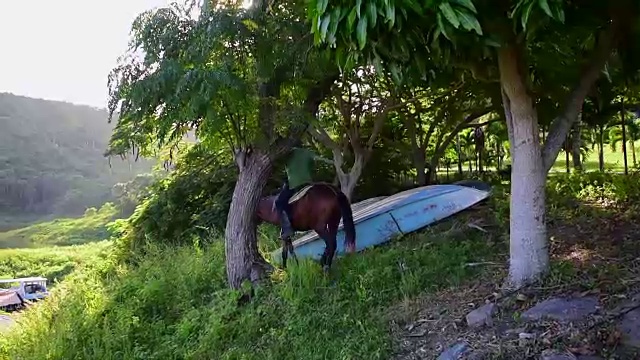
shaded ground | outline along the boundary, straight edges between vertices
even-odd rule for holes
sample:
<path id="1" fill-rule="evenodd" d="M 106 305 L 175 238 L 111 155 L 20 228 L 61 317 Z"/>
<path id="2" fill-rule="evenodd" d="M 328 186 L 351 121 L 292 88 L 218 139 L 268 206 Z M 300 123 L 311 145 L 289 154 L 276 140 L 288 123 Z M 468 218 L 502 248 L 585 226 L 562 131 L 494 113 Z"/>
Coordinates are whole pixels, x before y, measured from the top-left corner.
<path id="1" fill-rule="evenodd" d="M 621 318 L 628 320 L 635 316 L 640 325 L 640 315 L 633 312 L 640 302 L 640 282 L 640 244 L 636 239 L 640 238 L 640 211 L 633 207 L 616 206 L 610 203 L 576 203 L 565 208 L 552 208 L 550 212 L 549 230 L 553 269 L 544 282 L 510 294 L 501 292 L 500 286 L 506 274 L 508 257 L 506 253 L 497 255 L 491 262 L 467 265 L 484 267 L 484 275 L 461 285 L 403 302 L 390 310 L 388 317 L 394 340 L 394 359 L 436 359 L 443 351 L 464 340 L 472 352 L 465 359 L 540 359 L 544 350 L 555 349 L 566 352 L 564 359 L 592 359 L 587 356 L 600 356 L 593 359 L 639 359 L 640 355 L 631 347 L 622 345 L 631 342 L 620 325 Z M 576 299 L 586 304 L 593 304 L 590 313 L 568 322 L 544 319 L 526 321 L 523 317 L 524 312 L 546 299 Z M 467 325 L 466 315 L 487 303 L 497 305 L 489 324 L 476 328 Z M 468 221 L 475 223 L 486 223 L 482 212 L 475 212 L 469 215 Z M 628 333 L 638 332 L 640 337 L 640 329 L 626 328 Z"/>

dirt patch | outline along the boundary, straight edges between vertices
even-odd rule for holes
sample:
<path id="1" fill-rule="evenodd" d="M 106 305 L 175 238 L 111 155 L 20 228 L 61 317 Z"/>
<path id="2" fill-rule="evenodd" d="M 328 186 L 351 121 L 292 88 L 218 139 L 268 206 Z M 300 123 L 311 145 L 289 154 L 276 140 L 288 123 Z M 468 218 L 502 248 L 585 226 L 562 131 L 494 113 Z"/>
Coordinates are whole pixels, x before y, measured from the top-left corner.
<path id="1" fill-rule="evenodd" d="M 624 346 L 630 327 L 621 325 L 621 320 L 633 317 L 628 314 L 640 305 L 640 285 L 640 213 L 637 209 L 620 207 L 603 207 L 598 204 L 582 204 L 568 211 L 556 212 L 549 225 L 552 266 L 551 272 L 543 282 L 523 289 L 515 293 L 503 293 L 499 288 L 507 273 L 507 256 L 498 257 L 494 263 L 485 263 L 483 274 L 474 281 L 398 304 L 389 310 L 388 318 L 394 341 L 394 359 L 435 359 L 445 350 L 455 345 L 465 344 L 467 359 L 539 359 L 543 352 L 556 349 L 576 358 L 591 356 L 610 359 L 636 359 L 640 357 L 632 347 Z M 546 317 L 538 318 L 522 316 L 526 311 L 548 299 L 548 304 L 565 304 L 564 299 L 575 299 L 594 308 L 569 321 Z M 491 316 L 490 324 L 479 327 L 469 327 L 465 318 L 469 312 L 489 302 L 496 304 L 497 311 Z"/>

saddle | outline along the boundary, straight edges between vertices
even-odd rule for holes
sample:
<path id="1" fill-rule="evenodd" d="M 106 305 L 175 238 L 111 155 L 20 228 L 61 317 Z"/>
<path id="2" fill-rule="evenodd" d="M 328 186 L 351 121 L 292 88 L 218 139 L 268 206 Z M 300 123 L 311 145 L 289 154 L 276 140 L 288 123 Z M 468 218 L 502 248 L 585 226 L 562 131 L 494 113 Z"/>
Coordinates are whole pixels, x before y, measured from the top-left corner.
<path id="1" fill-rule="evenodd" d="M 317 184 L 307 184 L 296 190 L 294 194 L 289 198 L 288 203 L 291 204 L 301 199 L 312 187 L 316 185 Z"/>
<path id="2" fill-rule="evenodd" d="M 318 182 L 320 183 L 315 183 L 304 185 L 298 189 L 296 189 L 295 193 L 289 198 L 288 203 L 288 204 L 292 204 L 299 200 L 303 198 L 309 190 L 315 186 L 321 185 L 326 186 L 330 186 L 331 188 L 331 184 L 326 183 L 322 182 Z"/>

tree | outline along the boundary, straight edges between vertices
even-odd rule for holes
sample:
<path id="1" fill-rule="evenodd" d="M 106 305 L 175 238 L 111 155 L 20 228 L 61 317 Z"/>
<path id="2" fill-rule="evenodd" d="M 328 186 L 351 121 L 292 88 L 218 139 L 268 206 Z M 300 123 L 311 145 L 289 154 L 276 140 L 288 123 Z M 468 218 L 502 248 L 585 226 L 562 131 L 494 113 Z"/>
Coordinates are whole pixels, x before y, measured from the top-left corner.
<path id="1" fill-rule="evenodd" d="M 448 148 L 460 132 L 467 128 L 480 126 L 477 122 L 481 120 L 495 109 L 490 99 L 483 88 L 476 82 L 446 77 L 445 82 L 440 85 L 433 83 L 428 87 L 413 87 L 406 84 L 402 85 L 401 95 L 409 98 L 403 101 L 408 104 L 403 109 L 402 121 L 411 144 L 411 151 L 414 164 L 417 174 L 418 185 L 425 185 L 431 183 L 435 180 L 436 169 Z"/>
<path id="2" fill-rule="evenodd" d="M 110 74 L 110 113 L 119 112 L 119 118 L 106 155 L 143 154 L 154 146 L 169 146 L 179 141 L 187 131 L 193 130 L 202 142 L 213 147 L 225 146 L 232 152 L 238 173 L 226 225 L 225 238 L 227 274 L 229 285 L 238 289 L 244 280 L 259 280 L 270 267 L 258 252 L 255 221 L 255 208 L 272 169 L 273 162 L 288 152 L 294 139 L 302 135 L 337 76 L 337 67 L 323 60 L 321 51 L 313 50 L 301 9 L 293 4 L 281 3 L 277 8 L 260 1 L 247 10 L 232 2 L 214 7 L 206 0 L 198 19 L 186 7 L 174 4 L 170 7 L 144 12 L 136 19 L 132 27 L 133 38 L 129 51 L 130 55 L 142 49 L 143 58 L 128 57 Z"/>
<path id="3" fill-rule="evenodd" d="M 400 108 L 403 104 L 399 103 L 387 79 L 382 78 L 371 68 L 363 67 L 343 75 L 343 79 L 335 85 L 334 95 L 328 98 L 321 110 L 320 122 L 316 125 L 310 127 L 309 131 L 314 138 L 332 151 L 334 164 L 342 192 L 350 199 L 366 164 L 370 159 L 374 146 L 389 112 Z M 346 158 L 353 156 L 353 162 L 349 171 L 345 172 L 344 167 Z M 338 135 L 332 138 L 326 128 L 333 127 L 332 132 Z M 370 130 L 368 136 L 366 132 L 367 124 Z"/>
<path id="4" fill-rule="evenodd" d="M 594 1 L 578 4 L 566 1 L 526 0 L 496 2 L 492 1 L 451 0 L 421 3 L 409 1 L 362 2 L 358 0 L 338 3 L 325 0 L 311 1 L 308 13 L 317 42 L 335 48 L 336 61 L 347 67 L 362 58 L 384 65 L 399 83 L 403 67 L 418 67 L 426 76 L 437 77 L 440 69 L 454 67 L 466 69 L 476 77 L 497 82 L 500 87 L 503 108 L 508 130 L 512 162 L 510 222 L 510 269 L 507 284 L 518 287 L 538 278 L 548 269 L 549 259 L 545 218 L 545 179 L 582 107 L 585 98 L 617 46 L 638 46 L 638 30 L 631 26 L 637 23 L 638 3 L 632 1 L 606 2 Z M 552 91 L 559 105 L 544 145 L 540 141 L 536 102 L 538 94 Z"/>

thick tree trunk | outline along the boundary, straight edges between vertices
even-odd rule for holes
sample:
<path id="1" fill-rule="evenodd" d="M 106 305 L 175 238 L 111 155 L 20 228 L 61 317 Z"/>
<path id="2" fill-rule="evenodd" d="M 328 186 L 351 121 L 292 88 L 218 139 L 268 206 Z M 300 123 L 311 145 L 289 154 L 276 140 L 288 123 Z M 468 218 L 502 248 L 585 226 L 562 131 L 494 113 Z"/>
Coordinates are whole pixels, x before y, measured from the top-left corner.
<path id="1" fill-rule="evenodd" d="M 582 128 L 581 123 L 581 113 L 580 113 L 577 120 L 574 124 L 573 130 L 571 136 L 571 146 L 573 165 L 574 169 L 578 170 L 582 170 L 581 153 L 581 132 Z"/>
<path id="2" fill-rule="evenodd" d="M 239 169 L 239 175 L 235 186 L 227 220 L 225 235 L 225 246 L 227 277 L 230 287 L 237 290 L 246 279 L 252 282 L 259 281 L 270 267 L 258 252 L 256 230 L 256 220 L 255 211 L 263 189 L 268 179 L 272 165 L 268 155 L 263 153 L 242 151 L 235 156 Z"/>
<path id="3" fill-rule="evenodd" d="M 546 171 L 542 160 L 537 115 L 523 79 L 524 77 L 519 51 L 514 44 L 509 44 L 499 50 L 498 59 L 505 114 L 509 135 L 512 163 L 510 211 L 510 266 L 508 284 L 514 287 L 519 287 L 535 280 L 548 270 L 549 264 L 545 218 L 545 189 Z"/>

